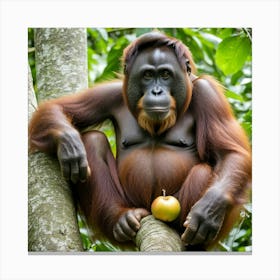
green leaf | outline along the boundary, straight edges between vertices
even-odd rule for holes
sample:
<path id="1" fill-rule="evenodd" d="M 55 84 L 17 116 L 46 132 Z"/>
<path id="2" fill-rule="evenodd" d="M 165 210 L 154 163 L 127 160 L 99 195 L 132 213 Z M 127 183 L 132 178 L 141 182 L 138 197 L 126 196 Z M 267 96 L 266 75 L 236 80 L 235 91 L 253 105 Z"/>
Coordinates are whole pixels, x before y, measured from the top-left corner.
<path id="1" fill-rule="evenodd" d="M 226 90 L 225 94 L 227 98 L 231 98 L 235 100 L 237 100 L 241 102 L 244 102 L 244 100 L 242 96 L 233 92 L 229 90 Z"/>
<path id="2" fill-rule="evenodd" d="M 240 70 L 243 66 L 247 58 L 251 52 L 251 44 L 250 40 L 246 37 L 235 36 L 233 37 L 229 37 L 223 40 L 218 46 L 216 54 L 216 63 L 221 70 L 227 75 L 235 73 Z"/>
<path id="3" fill-rule="evenodd" d="M 114 246 L 110 243 L 106 241 L 101 241 L 97 240 L 95 244 L 92 245 L 92 250 L 95 251 L 112 252 L 119 251 L 119 249 L 118 248 Z"/>

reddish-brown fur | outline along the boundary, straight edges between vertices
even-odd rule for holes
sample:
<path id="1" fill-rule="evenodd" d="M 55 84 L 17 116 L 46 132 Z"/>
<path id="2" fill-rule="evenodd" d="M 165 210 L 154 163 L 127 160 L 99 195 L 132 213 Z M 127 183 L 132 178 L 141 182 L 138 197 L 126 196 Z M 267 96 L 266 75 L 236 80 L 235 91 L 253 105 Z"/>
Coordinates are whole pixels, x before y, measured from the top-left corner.
<path id="1" fill-rule="evenodd" d="M 129 75 L 133 62 L 143 46 L 147 44 L 153 47 L 167 45 L 173 49 L 183 70 L 186 70 L 185 61 L 187 57 L 194 72 L 195 67 L 189 51 L 181 42 L 161 35 L 152 37 L 148 40 L 137 40 L 124 51 L 124 61 L 126 75 L 123 83 L 108 83 L 88 89 L 81 93 L 49 101 L 41 105 L 34 114 L 29 127 L 29 142 L 31 150 L 39 150 L 55 154 L 57 150 L 57 144 L 61 136 L 68 137 L 76 137 L 83 142 L 86 150 L 88 163 L 91 170 L 91 175 L 85 183 L 81 183 L 74 189 L 89 223 L 113 240 L 114 240 L 112 229 L 119 219 L 121 215 L 129 209 L 138 208 L 146 208 L 149 212 L 152 200 L 159 195 L 164 186 L 168 194 L 173 194 L 180 200 L 182 212 L 176 228 L 182 232 L 182 226 L 191 208 L 206 192 L 211 185 L 223 186 L 223 196 L 227 199 L 230 206 L 221 230 L 215 242 L 228 232 L 236 220 L 240 206 L 246 200 L 247 186 L 251 176 L 251 163 L 250 146 L 246 136 L 238 124 L 224 95 L 223 89 L 213 78 L 206 76 L 191 78 L 186 74 L 186 79 L 192 79 L 188 88 L 191 93 L 186 99 L 180 112 L 174 112 L 177 105 L 174 99 L 170 120 L 157 132 L 153 131 L 154 124 L 150 123 L 141 106 L 141 99 L 138 104 L 139 112 L 130 112 L 143 122 L 141 126 L 153 135 L 158 133 L 157 137 L 174 125 L 185 114 L 190 114 L 194 120 L 196 129 L 195 136 L 196 147 L 198 156 L 182 154 L 176 150 L 162 146 L 146 146 L 132 150 L 129 154 L 119 154 L 115 160 L 110 150 L 108 142 L 103 134 L 99 132 L 82 134 L 83 130 L 92 125 L 96 125 L 109 118 L 115 121 L 111 114 L 128 116 L 126 107 L 128 103 L 126 89 Z M 119 125 L 116 129 L 118 134 Z"/>

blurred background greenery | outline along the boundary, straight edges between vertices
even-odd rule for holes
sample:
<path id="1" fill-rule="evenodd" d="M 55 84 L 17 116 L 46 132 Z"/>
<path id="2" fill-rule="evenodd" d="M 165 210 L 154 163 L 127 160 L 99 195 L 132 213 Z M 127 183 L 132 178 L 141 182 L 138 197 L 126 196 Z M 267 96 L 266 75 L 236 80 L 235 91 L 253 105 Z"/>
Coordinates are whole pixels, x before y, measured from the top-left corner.
<path id="1" fill-rule="evenodd" d="M 252 30 L 248 28 L 87 28 L 88 50 L 88 70 L 89 86 L 99 82 L 119 78 L 122 73 L 121 59 L 123 50 L 129 43 L 142 34 L 156 29 L 163 32 L 168 35 L 179 39 L 188 46 L 192 54 L 197 67 L 197 74 L 208 74 L 213 76 L 225 86 L 225 93 L 227 98 L 232 106 L 236 117 L 246 132 L 251 142 L 252 139 Z M 252 252 L 252 209 L 251 202 L 245 205 L 244 209 L 241 213 L 241 220 L 234 228 L 229 235 L 227 239 L 222 242 L 216 250 L 223 251 Z M 119 249 L 106 242 L 99 241 L 92 243 L 89 238 L 84 223 L 79 218 L 80 229 L 85 249 L 92 251 L 115 251 Z M 36 81 L 35 58 L 33 29 L 28 30 L 28 53 L 29 63 L 32 71 L 35 93 L 36 91 Z M 115 143 L 114 130 L 110 124 L 106 123 L 102 128 L 109 139 L 113 151 L 115 154 Z"/>

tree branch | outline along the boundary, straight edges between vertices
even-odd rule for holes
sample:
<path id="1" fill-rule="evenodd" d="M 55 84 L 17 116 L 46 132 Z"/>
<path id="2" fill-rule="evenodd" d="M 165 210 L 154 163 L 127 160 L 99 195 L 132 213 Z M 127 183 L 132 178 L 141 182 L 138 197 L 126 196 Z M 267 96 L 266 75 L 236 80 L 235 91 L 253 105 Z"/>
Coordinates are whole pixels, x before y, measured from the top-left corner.
<path id="1" fill-rule="evenodd" d="M 156 219 L 151 215 L 149 215 L 141 220 L 141 227 L 136 236 L 136 244 L 140 251 L 151 252 L 178 252 L 183 250 L 183 245 L 179 235 L 176 231 L 171 228 L 166 224 Z"/>

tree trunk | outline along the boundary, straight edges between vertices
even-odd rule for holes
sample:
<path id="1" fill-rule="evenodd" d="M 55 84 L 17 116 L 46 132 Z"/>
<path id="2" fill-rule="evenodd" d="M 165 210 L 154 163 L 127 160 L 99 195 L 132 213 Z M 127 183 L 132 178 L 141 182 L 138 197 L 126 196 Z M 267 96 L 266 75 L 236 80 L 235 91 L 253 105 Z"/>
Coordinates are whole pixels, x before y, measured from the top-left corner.
<path id="1" fill-rule="evenodd" d="M 83 249 L 78 227 L 76 214 L 71 191 L 67 183 L 61 176 L 59 165 L 57 160 L 40 152 L 29 155 L 28 178 L 29 178 L 28 199 L 28 251 L 53 251 L 57 252 L 78 251 L 83 251 Z M 67 93 L 72 93 L 87 88 L 87 56 L 86 33 L 86 29 L 73 28 L 65 29 L 47 28 L 47 29 L 35 29 L 36 69 L 38 92 L 38 98 L 39 102 L 49 99 L 58 97 Z M 34 95 L 30 70 L 29 71 L 29 117 L 35 108 Z"/>
<path id="2" fill-rule="evenodd" d="M 183 250 L 183 245 L 181 240 L 177 232 L 171 228 L 166 224 L 156 219 L 151 215 L 149 215 L 141 220 L 141 227 L 136 236 L 136 245 L 140 251 L 151 252 L 178 252 Z"/>
<path id="3" fill-rule="evenodd" d="M 87 40 L 86 29 L 80 28 L 47 28 L 45 29 L 35 29 L 34 39 L 35 43 L 35 50 L 36 72 L 38 92 L 39 92 L 38 99 L 39 103 L 44 100 L 56 98 L 63 95 L 79 91 L 88 87 L 87 54 Z"/>

